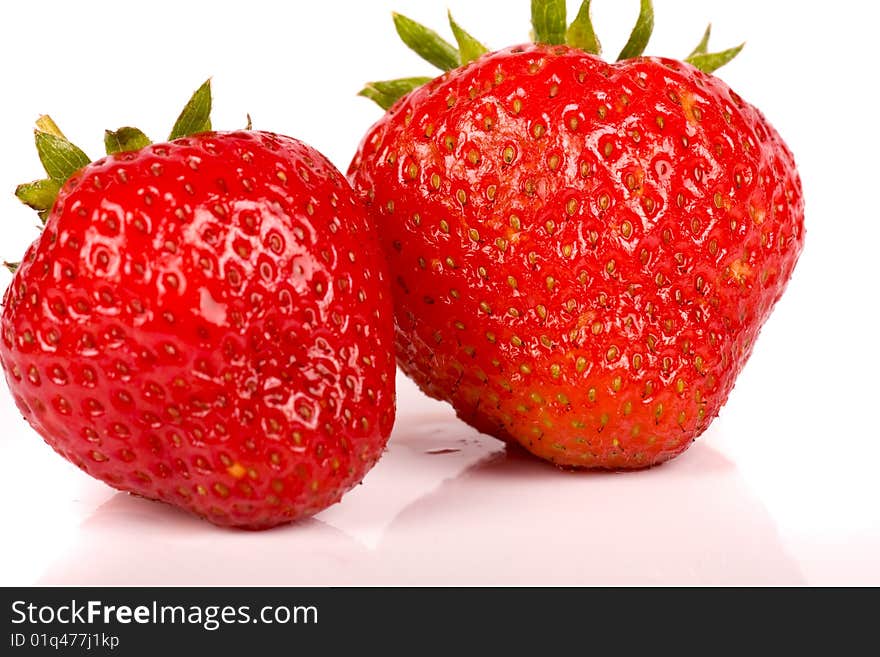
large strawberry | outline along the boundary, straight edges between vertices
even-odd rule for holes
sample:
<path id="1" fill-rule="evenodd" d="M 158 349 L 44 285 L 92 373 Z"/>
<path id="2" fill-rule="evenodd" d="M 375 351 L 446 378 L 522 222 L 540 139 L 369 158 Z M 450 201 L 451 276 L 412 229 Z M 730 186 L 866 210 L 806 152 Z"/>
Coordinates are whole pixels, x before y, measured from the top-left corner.
<path id="1" fill-rule="evenodd" d="M 411 48 L 448 73 L 437 79 L 414 78 L 370 84 L 362 93 L 390 110 L 366 135 L 348 174 L 377 221 L 392 271 L 398 364 L 429 395 L 450 402 L 464 421 L 560 465 L 593 468 L 639 468 L 663 462 L 685 450 L 719 412 L 751 352 L 758 333 L 784 289 L 800 254 L 804 237 L 802 189 L 791 152 L 762 115 L 710 72 L 733 58 L 742 47 L 708 54 L 708 33 L 686 61 L 641 56 L 654 24 L 651 2 L 643 0 L 639 20 L 617 64 L 602 61 L 586 0 L 573 24 L 566 27 L 564 0 L 533 0 L 532 11 L 536 42 L 491 53 L 450 19 L 459 49 L 406 17 L 394 16 L 399 34 Z"/>
<path id="2" fill-rule="evenodd" d="M 393 424 L 394 398 L 391 303 L 386 269 L 374 231 L 344 177 L 317 150 L 288 137 L 257 131 L 209 132 L 210 87 L 206 84 L 193 96 L 167 142 L 154 144 L 132 127 L 106 134 L 108 157 L 92 163 L 44 116 L 35 139 L 49 178 L 20 187 L 17 194 L 45 217 L 45 228 L 19 265 L 3 302 L 1 359 L 10 389 L 22 414 L 51 447 L 88 473 L 116 488 L 184 508 L 220 525 L 265 528 L 312 514 L 335 502 L 362 478 L 380 456 Z"/>

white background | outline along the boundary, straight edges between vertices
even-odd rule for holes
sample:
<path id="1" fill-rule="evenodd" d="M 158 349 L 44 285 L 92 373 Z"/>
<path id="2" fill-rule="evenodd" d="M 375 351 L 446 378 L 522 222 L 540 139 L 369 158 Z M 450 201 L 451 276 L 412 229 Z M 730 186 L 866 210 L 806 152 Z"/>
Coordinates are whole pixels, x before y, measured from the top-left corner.
<path id="1" fill-rule="evenodd" d="M 0 392 L 0 504 L 4 528 L 0 542 L 0 584 L 61 583 L 244 583 L 267 584 L 463 583 L 880 584 L 880 432 L 878 428 L 877 249 L 879 233 L 876 32 L 880 15 L 874 3 L 846 0 L 829 3 L 763 0 L 656 0 L 656 31 L 647 53 L 684 57 L 696 43 L 708 21 L 714 22 L 713 45 L 719 49 L 747 40 L 745 52 L 719 75 L 769 116 L 798 158 L 807 200 L 807 247 L 786 295 L 776 309 L 720 418 L 686 454 L 661 468 L 631 475 L 566 474 L 533 460 L 505 455 L 502 445 L 456 421 L 447 406 L 428 400 L 400 378 L 398 422 L 387 455 L 356 491 L 313 520 L 261 534 L 220 530 L 165 507 L 115 493 L 55 456 L 20 418 L 4 386 Z M 448 33 L 443 2 L 403 0 L 296 2 L 0 2 L 0 256 L 15 261 L 36 236 L 35 217 L 12 196 L 14 186 L 42 174 L 32 145 L 32 123 L 40 113 L 50 112 L 71 139 L 97 158 L 104 129 L 133 124 L 162 139 L 191 91 L 213 75 L 216 128 L 241 128 L 249 111 L 256 127 L 286 133 L 310 142 L 345 170 L 361 136 L 381 112 L 356 94 L 364 80 L 430 74 L 430 68 L 396 41 L 389 15 L 394 9 Z M 459 23 L 497 48 L 528 39 L 529 0 L 447 0 Z M 594 18 L 609 55 L 618 53 L 636 16 L 638 1 L 595 0 Z"/>

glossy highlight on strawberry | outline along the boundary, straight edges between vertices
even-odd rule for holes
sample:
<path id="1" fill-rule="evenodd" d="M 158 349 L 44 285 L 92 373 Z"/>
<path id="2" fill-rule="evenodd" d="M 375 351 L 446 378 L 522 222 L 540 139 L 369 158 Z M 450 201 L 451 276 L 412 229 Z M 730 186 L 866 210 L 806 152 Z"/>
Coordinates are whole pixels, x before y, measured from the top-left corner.
<path id="1" fill-rule="evenodd" d="M 563 42 L 565 33 L 536 24 L 536 34 L 557 34 L 545 41 L 467 57 L 456 27 L 463 65 L 404 94 L 366 135 L 348 173 L 376 221 L 391 268 L 395 306 L 397 358 L 402 369 L 428 394 L 452 404 L 461 418 L 486 433 L 520 444 L 535 454 L 562 466 L 590 468 L 641 468 L 661 463 L 681 453 L 716 417 L 753 349 L 755 339 L 789 280 L 803 245 L 803 193 L 792 154 L 766 118 L 718 78 L 680 60 L 639 56 L 647 40 L 636 28 L 629 54 L 614 64 Z M 708 31 L 690 59 L 710 71 L 733 57 L 740 48 L 707 55 Z M 390 102 L 393 87 L 381 82 L 366 89 L 364 95 Z"/>
<path id="2" fill-rule="evenodd" d="M 302 518 L 333 504 L 360 480 L 381 455 L 394 421 L 394 369 L 387 274 L 374 231 L 344 178 L 318 151 L 292 138 L 262 131 L 206 132 L 111 155 L 75 172 L 60 190 L 40 237 L 29 249 L 4 297 L 0 357 L 18 409 L 50 446 L 87 473 L 119 489 L 178 506 L 220 525 L 260 529 Z"/>

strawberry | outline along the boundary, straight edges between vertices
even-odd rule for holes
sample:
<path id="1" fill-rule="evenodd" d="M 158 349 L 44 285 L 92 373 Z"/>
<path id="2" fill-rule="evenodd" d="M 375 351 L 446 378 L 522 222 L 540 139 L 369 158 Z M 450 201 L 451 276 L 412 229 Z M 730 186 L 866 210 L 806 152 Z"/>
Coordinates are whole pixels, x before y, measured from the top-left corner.
<path id="1" fill-rule="evenodd" d="M 385 267 L 374 231 L 343 175 L 316 150 L 292 138 L 258 131 L 210 132 L 210 89 L 206 82 L 185 109 L 167 143 L 153 144 L 136 128 L 107 133 L 108 157 L 92 163 L 44 116 L 35 137 L 49 178 L 20 187 L 17 195 L 43 213 L 45 229 L 28 250 L 3 299 L 1 360 L 15 402 L 26 419 L 51 447 L 87 473 L 120 490 L 174 505 L 221 525 L 261 529 L 309 516 L 332 504 L 357 483 L 380 457 L 394 421 L 394 380 L 390 295 Z"/>
<path id="2" fill-rule="evenodd" d="M 396 30 L 410 47 L 447 73 L 436 79 L 412 78 L 370 84 L 362 93 L 390 110 L 367 132 L 348 173 L 376 221 L 390 265 L 395 306 L 397 359 L 402 369 L 430 396 L 449 402 L 466 423 L 562 466 L 613 469 L 641 468 L 661 463 L 683 452 L 718 414 L 751 352 L 760 329 L 785 288 L 803 246 L 803 192 L 791 152 L 763 116 L 711 72 L 734 57 L 743 46 L 709 54 L 709 31 L 687 61 L 641 56 L 654 25 L 651 2 L 643 0 L 639 22 L 616 64 L 601 60 L 587 0 L 569 28 L 563 0 L 533 0 L 532 13 L 537 42 L 491 53 L 450 18 L 458 49 L 410 19 L 395 15 Z"/>

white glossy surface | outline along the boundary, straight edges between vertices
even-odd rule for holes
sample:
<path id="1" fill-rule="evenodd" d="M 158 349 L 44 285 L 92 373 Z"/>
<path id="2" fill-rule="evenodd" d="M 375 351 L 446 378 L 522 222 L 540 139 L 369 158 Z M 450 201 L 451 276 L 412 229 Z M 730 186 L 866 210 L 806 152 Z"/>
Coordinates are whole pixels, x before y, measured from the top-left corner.
<path id="1" fill-rule="evenodd" d="M 770 481 L 760 481 L 761 466 L 725 447 L 734 438 L 728 422 L 720 421 L 682 457 L 662 467 L 634 474 L 565 473 L 479 434 L 457 421 L 446 406 L 423 398 L 407 381 L 401 381 L 401 414 L 387 454 L 356 491 L 312 520 L 262 533 L 221 530 L 164 505 L 113 492 L 54 457 L 34 436 L 24 434 L 0 443 L 0 461 L 8 466 L 0 491 L 5 501 L 6 536 L 0 579 L 4 584 L 296 584 L 319 585 L 370 584 L 880 584 L 880 526 L 876 509 L 878 487 L 827 476 L 795 476 L 790 470 L 815 466 L 800 459 L 786 463 Z M 744 440 L 759 442 L 773 437 L 752 430 Z M 30 482 L 31 470 L 47 471 L 41 482 Z M 793 505 L 783 489 L 797 488 Z M 820 481 L 832 488 L 816 495 Z"/>
<path id="2" fill-rule="evenodd" d="M 817 3 L 711 0 L 657 0 L 657 30 L 651 53 L 686 53 L 711 18 L 719 48 L 748 37 L 748 49 L 721 76 L 768 115 L 797 155 L 807 196 L 807 247 L 789 290 L 771 318 L 727 406 L 708 432 L 682 457 L 658 469 L 632 474 L 562 473 L 459 423 L 446 406 L 427 399 L 401 378 L 398 422 L 387 454 L 356 491 L 311 521 L 259 534 L 219 530 L 167 507 L 113 492 L 55 456 L 21 420 L 4 387 L 0 391 L 0 584 L 378 584 L 600 584 L 880 584 L 880 436 L 876 416 L 878 382 L 876 256 L 880 235 L 880 211 L 874 197 L 880 137 L 874 127 L 874 31 L 880 17 L 874 4 L 841 0 L 831 8 Z M 0 7 L 0 134 L 0 192 L 39 174 L 28 127 L 40 111 L 51 111 L 73 139 L 97 153 L 102 129 L 134 122 L 155 136 L 166 131 L 183 99 L 208 75 L 215 75 L 215 125 L 235 127 L 250 110 L 258 127 L 292 133 L 324 151 L 342 168 L 377 111 L 352 94 L 363 80 L 427 72 L 393 42 L 387 14 L 393 8 L 438 27 L 444 18 L 444 3 L 410 0 L 306 3 L 249 2 L 247 29 L 241 31 L 241 5 L 218 2 L 206 13 L 198 4 L 156 1 L 120 17 L 117 3 L 47 3 L 3 3 Z M 526 36 L 527 0 L 448 1 L 460 23 L 499 47 Z M 1 194 L 2 256 L 13 260 L 35 236 L 31 214 L 5 192 Z M 596 21 L 611 53 L 623 43 L 638 3 L 595 2 Z M 98 55 L 123 21 L 128 41 L 149 44 L 106 59 Z M 333 24 L 335 40 L 362 46 L 327 50 L 321 23 Z M 169 22 L 203 26 L 183 40 Z M 38 15 L 42 16 L 42 38 L 31 39 Z M 327 58 L 321 67 L 307 65 L 319 51 Z M 34 71 L 53 71 L 50 84 Z"/>

